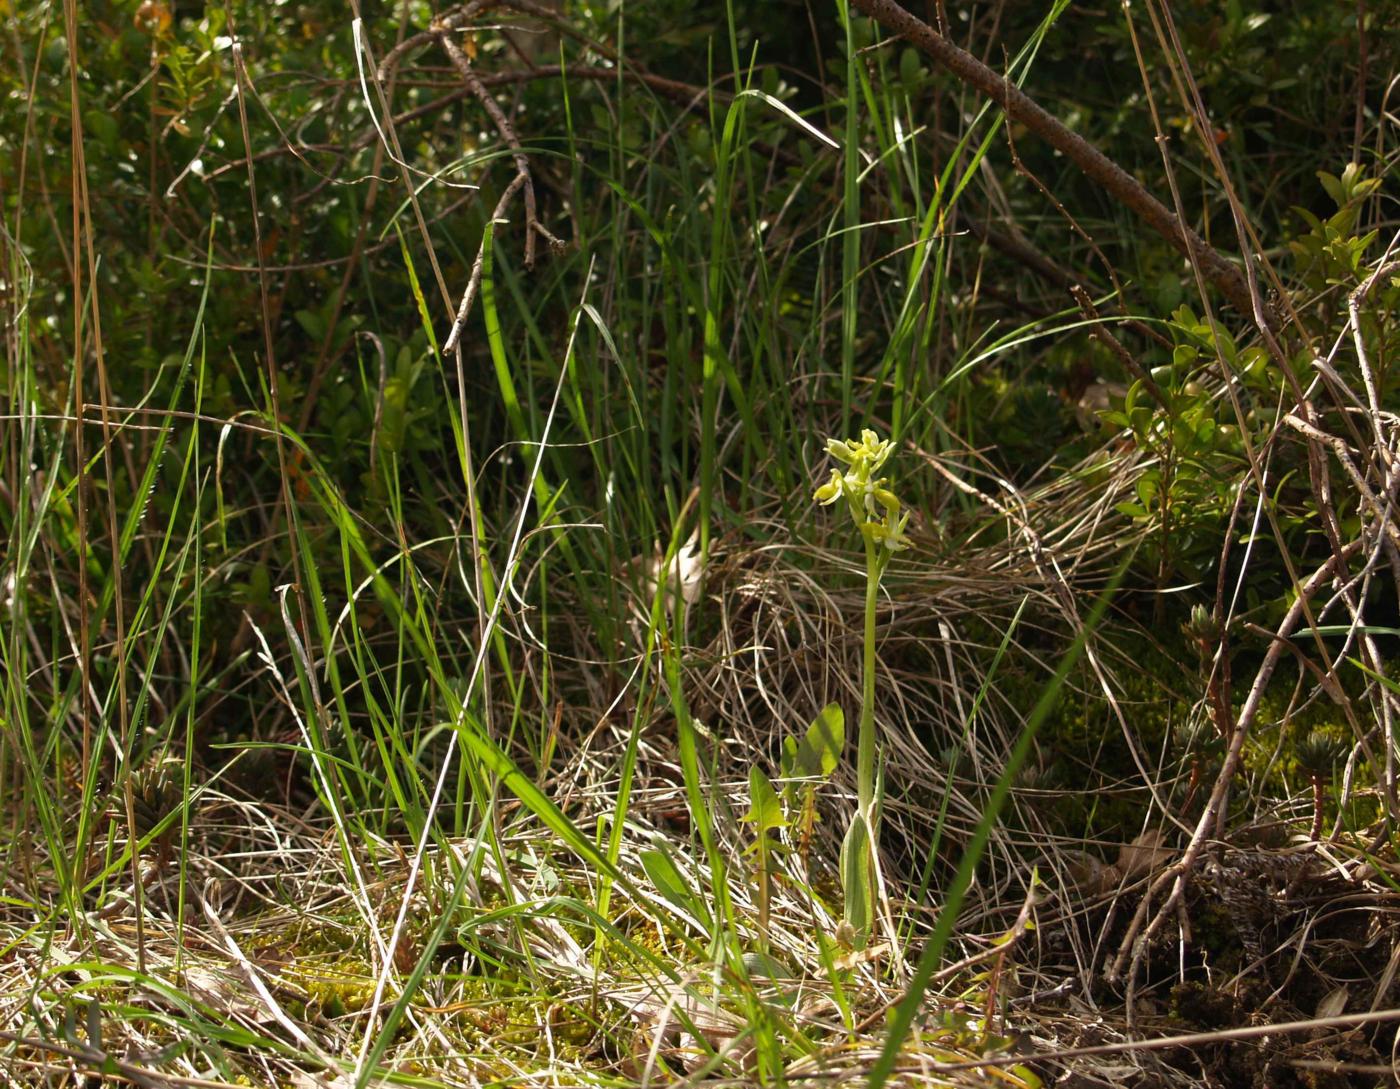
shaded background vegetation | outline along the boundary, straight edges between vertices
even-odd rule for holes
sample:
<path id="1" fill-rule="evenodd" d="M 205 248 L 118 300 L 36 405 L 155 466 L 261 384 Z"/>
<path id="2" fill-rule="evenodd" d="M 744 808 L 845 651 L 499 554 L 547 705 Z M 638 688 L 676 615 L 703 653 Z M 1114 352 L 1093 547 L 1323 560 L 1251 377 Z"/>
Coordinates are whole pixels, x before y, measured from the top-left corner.
<path id="1" fill-rule="evenodd" d="M 853 698 L 859 587 L 853 549 L 809 503 L 827 437 L 871 426 L 896 438 L 915 547 L 889 580 L 881 649 L 900 880 L 932 903 L 1017 731 L 1113 570 L 1128 562 L 1109 623 L 1043 729 L 987 881 L 1023 887 L 1019 865 L 1053 843 L 1114 844 L 1200 814 L 1246 690 L 1302 580 L 1345 546 L 1389 535 L 1332 452 L 1283 425 L 1298 381 L 1383 498 L 1400 382 L 1392 373 L 1399 295 L 1393 270 L 1370 282 L 1353 329 L 1346 299 L 1386 263 L 1394 233 L 1394 5 L 1179 3 L 1170 12 L 1065 4 L 910 5 L 1105 153 L 1236 261 L 1238 204 L 1267 306 L 1286 318 L 1272 355 L 1253 322 L 1198 286 L 1188 262 L 1062 155 L 877 24 L 829 5 L 598 4 L 485 9 L 454 38 L 508 119 L 528 160 L 540 224 L 559 239 L 528 267 L 520 196 L 493 231 L 482 286 L 455 357 L 440 352 L 495 208 L 516 169 L 501 132 L 431 41 L 375 74 L 394 44 L 430 27 L 430 4 L 276 4 L 80 4 L 71 43 L 61 5 L 3 4 L 0 196 L 3 200 L 8 404 L 0 470 L 8 626 L 3 776 L 12 830 L 32 821 L 40 782 L 88 813 L 73 850 L 57 814 L 41 815 L 49 850 L 80 870 L 103 821 L 126 819 L 133 793 L 163 815 L 161 760 L 269 802 L 312 799 L 386 837 L 419 836 L 454 720 L 465 714 L 535 781 L 558 786 L 585 765 L 606 799 L 636 776 L 653 827 L 686 835 L 659 645 L 677 650 L 688 705 L 714 733 L 716 779 L 737 779 L 829 699 Z M 1339 606 L 1283 658 L 1247 747 L 1235 818 L 1279 812 L 1306 829 L 1326 784 L 1329 819 L 1360 828 L 1386 817 L 1395 787 L 1384 660 L 1400 616 L 1385 557 L 1355 597 L 1376 638 L 1363 646 Z M 702 594 L 673 630 L 655 606 L 652 558 L 694 531 L 707 568 Z M 464 758 L 441 826 L 459 832 L 492 817 L 491 775 Z M 605 799 L 555 797 L 584 826 L 622 820 Z M 1370 350 L 1369 417 L 1357 417 L 1354 336 Z M 1318 450 L 1330 473 L 1332 512 L 1319 511 Z M 1210 115 L 1207 128 L 1186 104 L 1192 82 Z M 1069 294 L 1075 284 L 1093 298 L 1101 323 Z M 1331 801 L 1342 768 L 1358 787 Z"/>

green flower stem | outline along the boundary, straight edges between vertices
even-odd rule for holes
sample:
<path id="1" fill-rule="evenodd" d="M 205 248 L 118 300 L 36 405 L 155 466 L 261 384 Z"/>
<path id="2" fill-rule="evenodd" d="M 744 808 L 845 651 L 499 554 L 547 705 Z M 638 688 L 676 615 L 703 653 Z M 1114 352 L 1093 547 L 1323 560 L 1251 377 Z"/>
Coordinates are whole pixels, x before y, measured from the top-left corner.
<path id="1" fill-rule="evenodd" d="M 910 516 L 884 478 L 877 475 L 894 450 L 889 440 L 881 440 L 873 430 L 864 429 L 859 440 L 827 440 L 827 453 L 847 469 L 832 468 L 829 480 L 815 489 L 813 499 L 824 506 L 845 498 L 853 521 L 864 541 L 867 573 L 862 674 L 862 702 L 858 737 L 857 768 L 858 811 L 843 840 L 841 862 L 842 885 L 845 896 L 845 920 L 855 947 L 863 949 L 878 913 L 880 879 L 878 861 L 878 825 L 880 802 L 880 747 L 875 718 L 876 648 L 876 611 L 880 579 L 893 553 L 910 547 L 905 532 Z"/>
<path id="2" fill-rule="evenodd" d="M 857 768 L 858 801 L 861 813 L 866 817 L 872 841 L 876 841 L 874 805 L 878 742 L 874 717 L 876 658 L 876 615 L 881 567 L 879 552 L 880 546 L 867 538 L 865 542 L 867 569 L 864 627 L 862 703 L 859 722 Z"/>

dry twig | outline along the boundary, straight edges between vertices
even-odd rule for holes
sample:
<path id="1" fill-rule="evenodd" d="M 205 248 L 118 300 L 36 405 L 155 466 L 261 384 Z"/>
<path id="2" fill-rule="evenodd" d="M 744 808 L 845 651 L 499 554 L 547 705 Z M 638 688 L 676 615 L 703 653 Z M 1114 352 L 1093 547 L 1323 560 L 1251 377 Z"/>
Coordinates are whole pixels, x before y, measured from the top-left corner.
<path id="1" fill-rule="evenodd" d="M 525 216 L 525 240 L 524 263 L 527 270 L 534 266 L 537 239 L 543 239 L 552 250 L 561 250 L 565 244 L 549 231 L 539 219 L 533 178 L 528 159 L 509 119 L 473 68 L 470 60 L 453 36 L 462 25 L 488 6 L 483 0 L 473 0 L 454 11 L 436 18 L 427 31 L 406 38 L 387 54 L 378 67 L 378 79 L 383 82 L 412 50 L 424 44 L 435 43 L 442 49 L 461 78 L 467 95 L 476 99 L 491 120 L 496 132 L 509 149 L 517 173 L 503 191 L 488 222 L 452 325 L 442 349 L 444 356 L 453 353 L 458 345 L 466 319 L 480 284 L 490 232 L 494 223 L 501 221 L 510 202 L 517 193 L 523 193 Z M 508 6 L 557 26 L 563 33 L 576 34 L 548 10 L 526 0 L 509 0 Z"/>

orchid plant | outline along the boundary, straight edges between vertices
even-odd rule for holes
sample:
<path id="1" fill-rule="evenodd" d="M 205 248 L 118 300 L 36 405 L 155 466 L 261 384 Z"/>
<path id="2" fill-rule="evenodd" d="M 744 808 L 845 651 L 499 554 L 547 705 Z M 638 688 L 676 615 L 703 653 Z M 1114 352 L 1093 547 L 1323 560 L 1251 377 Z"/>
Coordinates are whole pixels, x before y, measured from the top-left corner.
<path id="1" fill-rule="evenodd" d="M 853 521 L 865 540 L 866 584 L 861 711 L 859 721 L 857 757 L 857 811 L 845 835 L 841 852 L 841 878 L 845 900 L 844 915 L 852 943 L 860 949 L 867 943 L 877 909 L 881 884 L 878 859 L 878 837 L 883 788 L 883 767 L 874 715 L 875 695 L 875 632 L 879 582 L 894 554 L 909 547 L 905 531 L 911 515 L 888 485 L 888 478 L 877 475 L 894 451 L 892 442 L 865 428 L 859 440 L 828 439 L 826 450 L 845 470 L 833 468 L 829 481 L 815 490 L 814 501 L 829 506 L 844 496 Z"/>

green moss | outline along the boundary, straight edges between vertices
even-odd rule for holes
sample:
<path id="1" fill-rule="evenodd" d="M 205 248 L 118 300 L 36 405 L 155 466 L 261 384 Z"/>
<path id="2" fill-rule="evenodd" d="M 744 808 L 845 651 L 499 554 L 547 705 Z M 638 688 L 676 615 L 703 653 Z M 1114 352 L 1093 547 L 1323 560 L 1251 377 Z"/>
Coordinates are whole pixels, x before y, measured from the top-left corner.
<path id="1" fill-rule="evenodd" d="M 318 954 L 300 957 L 281 971 L 281 979 L 299 988 L 306 996 L 302 1003 L 305 1014 L 309 1017 L 319 1013 L 330 1018 L 364 1010 L 371 1004 L 377 981 L 372 965 L 349 954 Z"/>

